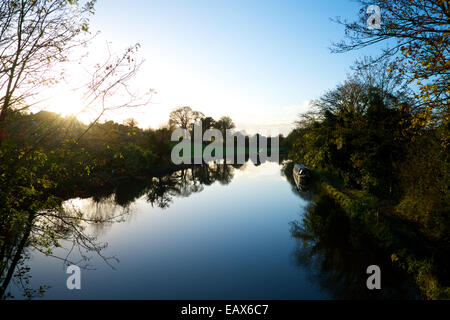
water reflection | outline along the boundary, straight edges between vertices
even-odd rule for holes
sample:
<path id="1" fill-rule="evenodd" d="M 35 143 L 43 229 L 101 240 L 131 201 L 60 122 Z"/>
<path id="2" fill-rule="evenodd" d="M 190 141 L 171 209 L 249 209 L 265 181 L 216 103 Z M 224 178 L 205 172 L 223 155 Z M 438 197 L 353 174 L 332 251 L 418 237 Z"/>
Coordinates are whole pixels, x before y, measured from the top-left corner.
<path id="1" fill-rule="evenodd" d="M 27 262 L 35 252 L 60 260 L 66 265 L 86 263 L 82 267 L 89 269 L 88 261 L 91 253 L 95 252 L 106 264 L 111 265 L 111 261 L 117 258 L 105 256 L 101 252 L 107 244 L 98 242 L 96 236 L 84 231 L 90 225 L 98 226 L 122 221 L 124 214 L 123 210 L 117 215 L 115 211 L 101 210 L 100 203 L 91 210 L 82 211 L 75 203 L 55 203 L 55 207 L 45 210 L 41 209 L 34 212 L 24 212 L 27 214 L 17 215 L 17 220 L 6 224 L 3 220 L 3 226 L 0 251 L 0 299 L 14 298 L 9 290 L 13 284 L 23 297 L 28 298 L 42 297 L 48 288 L 44 283 L 37 289 L 30 286 L 31 270 Z M 70 255 L 74 249 L 78 250 L 78 260 L 73 260 Z"/>
<path id="2" fill-rule="evenodd" d="M 296 195 L 307 201 L 312 201 L 314 192 L 314 184 L 311 183 L 311 180 L 299 182 L 295 181 L 293 174 L 294 162 L 286 160 L 282 162 L 281 171 L 282 176 L 284 176 L 291 186 L 292 192 Z"/>
<path id="3" fill-rule="evenodd" d="M 229 184 L 233 178 L 235 168 L 239 168 L 240 166 L 216 163 L 197 165 L 177 171 L 169 175 L 157 177 L 153 177 L 152 179 L 143 181 L 131 181 L 118 187 L 111 192 L 115 195 L 116 202 L 122 206 L 126 206 L 144 196 L 151 205 L 161 208 L 168 208 L 175 197 L 188 197 L 195 193 L 203 192 L 205 186 L 209 186 L 217 181 L 223 185 Z"/>
<path id="4" fill-rule="evenodd" d="M 81 198 L 67 200 L 62 205 L 62 210 L 65 214 L 74 217 L 83 215 L 83 221 L 80 221 L 84 228 L 89 228 L 92 233 L 97 237 L 105 234 L 110 226 L 116 223 L 126 221 L 132 213 L 131 206 L 131 201 L 124 204 L 117 201 L 117 194 L 113 194 L 99 198 L 79 199 Z"/>
<path id="5" fill-rule="evenodd" d="M 42 297 L 48 288 L 45 284 L 36 289 L 30 286 L 31 270 L 27 263 L 32 253 L 37 251 L 47 256 L 61 260 L 65 265 L 76 264 L 86 269 L 90 269 L 89 261 L 93 254 L 101 257 L 105 263 L 113 267 L 113 262 L 119 260 L 115 257 L 104 256 L 102 252 L 108 244 L 97 242 L 98 238 L 106 233 L 109 227 L 117 223 L 127 221 L 133 214 L 132 206 L 135 201 L 144 197 L 152 206 L 167 209 L 176 197 L 188 197 L 195 193 L 203 191 L 205 186 L 211 185 L 216 181 L 225 186 L 233 180 L 234 170 L 243 166 L 234 166 L 223 163 L 212 163 L 185 168 L 168 175 L 142 180 L 125 181 L 112 190 L 100 189 L 98 193 L 93 193 L 89 199 L 73 199 L 60 203 L 56 203 L 54 208 L 39 211 L 34 214 L 29 214 L 27 219 L 22 222 L 8 235 L 2 230 L 2 240 L 0 248 L 0 299 L 14 298 L 9 290 L 12 286 L 26 298 Z"/>
<path id="6" fill-rule="evenodd" d="M 70 264 L 76 263 L 89 269 L 89 261 L 94 254 L 111 267 L 115 266 L 116 256 L 105 256 L 106 243 L 100 242 L 119 222 L 130 221 L 133 216 L 140 222 L 119 228 L 115 246 L 121 247 L 126 262 L 119 276 L 105 272 L 90 279 L 104 289 L 99 289 L 97 298 L 109 297 L 112 277 L 120 278 L 113 288 L 120 289 L 119 298 L 190 298 L 197 297 L 232 298 L 293 299 L 334 298 L 341 299 L 390 298 L 401 299 L 417 297 L 417 292 L 412 288 L 402 272 L 394 267 L 391 260 L 391 254 L 348 218 L 330 198 L 316 190 L 314 184 L 297 187 L 292 176 L 292 162 L 282 162 L 280 179 L 279 166 L 274 164 L 233 166 L 222 162 L 188 167 L 170 174 L 145 180 L 126 181 L 109 190 L 103 189 L 87 198 L 70 200 L 61 204 L 60 210 L 41 212 L 30 221 L 24 221 L 24 227 L 8 237 L 1 247 L 0 281 L 5 288 L 12 288 L 29 298 L 42 296 L 48 287 L 31 288 L 28 258 L 37 250 Z M 382 272 L 382 291 L 368 291 L 366 285 L 366 268 L 373 264 L 380 265 Z M 221 186 L 230 184 L 234 178 L 234 182 L 226 197 L 222 196 Z M 149 211 L 170 213 L 161 216 L 136 213 Z M 207 189 L 213 192 L 194 197 L 189 203 L 185 198 L 201 193 Z M 2 290 L 1 296 L 7 299 L 9 290 Z M 67 292 L 59 291 L 57 297 L 62 298 Z M 211 211 L 211 203 L 217 203 L 216 209 Z M 291 252 L 294 265 L 288 259 Z M 64 247 L 56 248 L 57 241 Z M 159 288 L 152 292 L 148 287 Z"/>
<path id="7" fill-rule="evenodd" d="M 348 215 L 336 204 L 334 200 L 325 194 L 321 194 L 319 190 L 311 191 L 315 187 L 312 185 L 299 188 L 291 175 L 293 163 L 285 163 L 282 170 L 293 187 L 293 191 L 298 193 L 302 197 L 312 200 L 306 209 L 301 220 L 292 222 L 290 230 L 292 237 L 298 240 L 294 255 L 294 259 L 300 267 L 309 269 L 312 280 L 320 283 L 321 287 L 328 292 L 336 299 L 417 299 L 419 294 L 412 284 L 411 280 L 399 268 L 395 267 L 391 259 L 392 252 L 387 251 L 380 243 L 376 243 L 370 235 L 364 232 L 358 223 L 349 219 Z M 368 290 L 366 283 L 367 277 L 366 270 L 369 265 L 378 265 L 382 271 L 382 290 Z"/>
<path id="8" fill-rule="evenodd" d="M 11 234 L 3 235 L 0 256 L 0 298 L 4 299 L 13 297 L 6 290 L 12 281 L 16 279 L 16 285 L 21 287 L 24 296 L 29 297 L 41 296 L 47 288 L 43 286 L 38 290 L 33 289 L 29 286 L 30 270 L 26 265 L 26 263 L 30 258 L 29 254 L 25 250 L 27 239 L 30 237 L 31 231 L 29 224 L 22 232 L 21 234 Z"/>
<path id="9" fill-rule="evenodd" d="M 320 282 L 321 286 L 327 290 L 337 299 L 412 299 L 418 297 L 418 292 L 414 290 L 410 280 L 406 277 L 402 271 L 394 266 L 391 260 L 391 254 L 376 244 L 370 237 L 359 230 L 357 225 L 352 224 L 345 213 L 341 211 L 333 200 L 326 196 L 321 196 L 316 202 L 308 207 L 302 222 L 292 222 L 291 227 L 291 235 L 299 241 L 295 253 L 296 261 L 301 266 L 308 266 L 312 271 L 313 276 Z M 366 270 L 369 265 L 378 265 L 382 271 L 382 290 L 368 290 L 366 284 L 367 275 Z"/>

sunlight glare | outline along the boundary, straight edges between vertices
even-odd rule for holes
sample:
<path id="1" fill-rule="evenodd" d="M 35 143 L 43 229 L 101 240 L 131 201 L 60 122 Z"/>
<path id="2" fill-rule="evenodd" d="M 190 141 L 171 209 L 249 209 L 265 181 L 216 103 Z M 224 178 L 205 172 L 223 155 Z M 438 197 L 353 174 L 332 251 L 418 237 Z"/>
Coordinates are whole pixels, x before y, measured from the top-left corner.
<path id="1" fill-rule="evenodd" d="M 51 90 L 52 96 L 47 100 L 43 103 L 48 111 L 54 112 L 59 114 L 63 116 L 68 116 L 72 115 L 79 116 L 83 110 L 84 106 L 82 96 L 79 92 L 63 87 L 55 88 Z"/>

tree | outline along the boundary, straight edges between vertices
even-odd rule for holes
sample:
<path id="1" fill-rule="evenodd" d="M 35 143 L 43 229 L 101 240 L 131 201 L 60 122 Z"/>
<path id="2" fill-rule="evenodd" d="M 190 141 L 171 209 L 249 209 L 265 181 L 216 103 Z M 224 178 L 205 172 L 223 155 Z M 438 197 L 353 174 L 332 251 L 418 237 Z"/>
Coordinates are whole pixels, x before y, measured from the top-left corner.
<path id="1" fill-rule="evenodd" d="M 201 120 L 203 132 L 204 134 L 206 130 L 213 128 L 215 124 L 215 120 L 211 117 L 206 117 Z"/>
<path id="2" fill-rule="evenodd" d="M 64 208 L 62 200 L 53 195 L 57 184 L 55 176 L 65 177 L 66 168 L 50 161 L 48 156 L 40 151 L 26 150 L 15 147 L 10 141 L 5 141 L 0 149 L 0 222 L 0 300 L 4 298 L 9 284 L 15 276 L 24 287 L 27 298 L 31 298 L 33 291 L 25 288 L 28 283 L 26 274 L 29 270 L 23 263 L 28 251 L 32 248 L 48 256 L 52 256 L 69 264 L 78 264 L 83 261 L 75 262 L 70 260 L 70 255 L 58 256 L 52 251 L 66 243 L 73 243 L 73 248 L 78 247 L 87 264 L 89 254 L 95 252 L 107 262 L 114 257 L 104 257 L 101 252 L 106 246 L 98 242 L 96 237 L 85 231 L 87 224 L 96 224 L 108 222 L 122 221 L 122 214 L 108 217 L 92 217 L 76 209 Z M 77 171 L 77 175 L 84 175 L 82 166 L 73 164 L 73 169 Z M 67 252 L 71 251 L 69 246 Z"/>
<path id="3" fill-rule="evenodd" d="M 410 81 L 418 86 L 418 92 L 415 98 L 420 98 L 421 102 L 416 106 L 414 124 L 423 127 L 433 124 L 439 124 L 441 120 L 446 122 L 450 121 L 448 111 L 450 95 L 449 85 L 450 78 L 450 44 L 449 33 L 450 5 L 448 1 L 442 0 L 359 0 L 362 6 L 358 22 L 348 22 L 339 18 L 336 21 L 346 27 L 346 40 L 334 45 L 333 52 L 345 52 L 373 45 L 382 42 L 387 42 L 388 46 L 384 51 L 380 59 L 395 57 L 387 71 L 396 70 Z M 377 5 L 381 10 L 382 23 L 379 29 L 367 28 L 367 9 L 370 5 Z"/>
<path id="4" fill-rule="evenodd" d="M 88 44 L 90 39 L 82 35 L 88 32 L 89 16 L 94 13 L 95 0 L 14 0 L 0 2 L 0 142 L 6 138 L 7 134 L 5 126 L 7 115 L 13 111 L 20 111 L 30 107 L 30 98 L 34 96 L 45 86 L 50 86 L 56 83 L 64 77 L 64 71 L 56 72 L 56 67 L 69 60 L 71 49 Z M 83 109 L 94 108 L 99 115 L 86 130 L 86 133 L 108 111 L 114 110 L 125 107 L 136 107 L 145 105 L 149 102 L 147 98 L 153 91 L 140 95 L 129 88 L 128 83 L 138 71 L 143 61 L 136 61 L 134 55 L 141 45 L 137 44 L 125 50 L 124 54 L 116 56 L 110 52 L 108 58 L 95 66 L 90 74 L 89 82 L 83 87 L 86 91 L 84 98 L 86 103 Z M 78 139 L 85 135 L 85 131 Z"/>
<path id="5" fill-rule="evenodd" d="M 185 129 L 191 129 L 194 124 L 201 119 L 204 118 L 204 114 L 198 111 L 194 111 L 191 107 L 186 106 L 182 107 L 176 109 L 170 113 L 169 118 L 169 125 L 172 129 L 175 127 Z"/>
<path id="6" fill-rule="evenodd" d="M 170 158 L 172 147 L 170 143 L 171 137 L 171 131 L 167 128 L 162 128 L 150 133 L 148 136 L 145 146 L 149 150 L 151 150 L 154 154 L 158 165 L 159 164 L 166 165 L 165 161 Z"/>
<path id="7" fill-rule="evenodd" d="M 359 70 L 341 85 L 330 91 L 314 102 L 315 109 L 310 113 L 302 116 L 298 124 L 294 146 L 291 150 L 290 156 L 295 160 L 312 167 L 324 169 L 341 177 L 344 181 L 347 187 L 360 188 L 383 198 L 398 196 L 399 191 L 399 166 L 405 159 L 406 148 L 410 141 L 409 127 L 410 121 L 408 98 L 400 95 L 402 86 L 398 86 L 395 78 L 385 75 L 384 64 L 379 64 L 371 64 L 372 68 L 367 70 Z M 382 68 L 383 72 L 377 72 L 376 67 Z"/>
<path id="8" fill-rule="evenodd" d="M 136 119 L 132 118 L 129 118 L 125 120 L 124 119 L 123 124 L 126 126 L 132 128 L 136 128 L 138 125 L 138 121 Z"/>
<path id="9" fill-rule="evenodd" d="M 89 82 L 86 87 L 86 92 L 84 96 L 85 104 L 83 111 L 92 108 L 99 114 L 91 123 L 85 131 L 78 137 L 77 141 L 80 141 L 87 132 L 108 112 L 124 108 L 138 108 L 149 104 L 152 96 L 155 91 L 151 89 L 144 93 L 134 92 L 130 87 L 129 83 L 138 72 L 144 61 L 137 61 L 134 57 L 137 52 L 140 48 L 140 43 L 133 46 L 128 47 L 122 55 L 112 55 L 111 52 L 104 63 L 96 65 Z"/>
<path id="10" fill-rule="evenodd" d="M 235 125 L 233 121 L 230 117 L 226 116 L 223 116 L 225 117 L 221 117 L 215 124 L 214 127 L 222 132 L 222 135 L 225 140 L 227 130 L 230 130 L 235 128 Z"/>
<path id="11" fill-rule="evenodd" d="M 95 0 L 85 1 L 82 6 L 78 0 L 37 0 L 33 1 L 23 0 L 15 0 L 13 1 L 1 1 L 0 7 L 0 124 L 4 122 L 8 113 L 13 109 L 27 108 L 25 100 L 36 93 L 36 89 L 44 85 L 50 85 L 58 81 L 57 75 L 51 72 L 55 64 L 67 61 L 69 49 L 81 45 L 84 41 L 80 39 L 81 33 L 88 31 L 88 16 L 94 13 Z"/>

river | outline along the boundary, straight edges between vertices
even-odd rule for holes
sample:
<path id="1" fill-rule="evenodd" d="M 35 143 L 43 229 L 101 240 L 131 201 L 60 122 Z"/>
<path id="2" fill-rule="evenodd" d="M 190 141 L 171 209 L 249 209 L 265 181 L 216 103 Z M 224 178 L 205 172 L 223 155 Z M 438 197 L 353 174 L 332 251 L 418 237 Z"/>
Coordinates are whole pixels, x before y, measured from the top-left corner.
<path id="1" fill-rule="evenodd" d="M 117 216 L 116 222 L 89 225 L 85 231 L 94 237 L 96 242 L 105 246 L 101 253 L 86 252 L 63 242 L 63 248 L 55 249 L 54 256 L 65 257 L 87 268 L 81 270 L 81 290 L 69 290 L 66 285 L 68 275 L 63 261 L 29 249 L 26 263 L 30 270 L 30 286 L 36 288 L 42 285 L 48 286 L 42 299 L 327 299 L 372 297 L 365 292 L 366 275 L 363 261 L 348 247 L 348 257 L 343 253 L 347 244 L 339 242 L 340 249 L 319 246 L 321 234 L 306 236 L 304 222 L 305 214 L 314 206 L 312 192 L 299 192 L 279 163 L 266 163 L 258 165 L 248 162 L 244 166 L 212 165 L 183 170 L 148 182 L 130 182 L 116 189 L 113 193 L 84 199 L 72 199 L 65 202 L 66 210 L 80 210 L 92 217 L 106 217 Z M 391 287 L 374 297 L 408 297 L 410 289 L 404 289 L 394 271 L 389 270 L 386 284 Z M 15 282 L 9 288 L 15 298 L 20 298 L 22 287 Z M 333 262 L 336 254 L 349 263 Z M 299 236 L 298 228 L 303 229 L 303 236 Z M 333 230 L 339 233 L 339 222 Z"/>

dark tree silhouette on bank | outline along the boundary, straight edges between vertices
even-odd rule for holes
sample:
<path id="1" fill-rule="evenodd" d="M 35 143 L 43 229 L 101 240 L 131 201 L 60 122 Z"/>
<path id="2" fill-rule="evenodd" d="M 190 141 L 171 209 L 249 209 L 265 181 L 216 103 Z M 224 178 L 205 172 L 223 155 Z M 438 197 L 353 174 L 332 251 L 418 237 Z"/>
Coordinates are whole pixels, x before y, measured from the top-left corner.
<path id="1" fill-rule="evenodd" d="M 442 0 L 380 0 L 370 1 L 360 0 L 361 8 L 358 22 L 350 22 L 337 17 L 336 21 L 345 26 L 346 40 L 335 44 L 333 50 L 335 52 L 345 52 L 362 48 L 382 42 L 388 44 L 380 59 L 384 60 L 394 58 L 387 71 L 397 70 L 407 79 L 419 87 L 419 93 L 415 96 L 423 102 L 418 104 L 413 124 L 418 126 L 425 127 L 431 124 L 437 125 L 441 120 L 448 123 L 449 117 L 448 111 L 450 95 L 449 85 L 450 81 L 450 40 L 449 36 L 450 14 L 450 5 L 448 1 Z M 381 29 L 369 29 L 367 23 L 368 18 L 367 9 L 371 5 L 378 5 L 381 10 Z"/>

